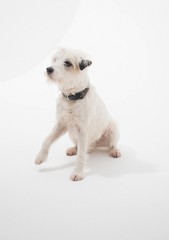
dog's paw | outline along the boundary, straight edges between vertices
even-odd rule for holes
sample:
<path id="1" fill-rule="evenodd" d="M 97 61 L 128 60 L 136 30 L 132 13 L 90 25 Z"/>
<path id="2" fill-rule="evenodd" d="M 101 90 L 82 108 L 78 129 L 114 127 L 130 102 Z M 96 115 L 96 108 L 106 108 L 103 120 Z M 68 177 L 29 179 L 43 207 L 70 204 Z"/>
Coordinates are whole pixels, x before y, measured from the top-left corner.
<path id="1" fill-rule="evenodd" d="M 119 150 L 117 149 L 112 149 L 109 153 L 110 156 L 114 158 L 118 158 L 121 157 L 121 154 Z"/>
<path id="2" fill-rule="evenodd" d="M 41 164 L 46 161 L 48 154 L 47 152 L 40 152 L 37 156 L 35 160 L 35 164 L 39 165 L 40 164 Z"/>
<path id="3" fill-rule="evenodd" d="M 79 181 L 83 179 L 84 178 L 83 174 L 79 172 L 80 173 L 77 173 L 73 172 L 70 177 L 72 181 Z"/>
<path id="4" fill-rule="evenodd" d="M 68 148 L 66 152 L 67 156 L 72 156 L 77 154 L 77 148 L 75 147 L 71 147 L 73 148 Z"/>

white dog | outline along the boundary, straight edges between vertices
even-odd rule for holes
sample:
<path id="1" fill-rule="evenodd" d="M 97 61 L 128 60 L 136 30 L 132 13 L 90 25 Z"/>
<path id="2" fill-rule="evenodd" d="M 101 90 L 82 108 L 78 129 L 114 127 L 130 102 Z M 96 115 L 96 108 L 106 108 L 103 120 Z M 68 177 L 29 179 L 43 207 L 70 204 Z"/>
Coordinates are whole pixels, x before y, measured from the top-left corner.
<path id="1" fill-rule="evenodd" d="M 77 155 L 77 158 L 74 171 L 71 176 L 72 181 L 77 181 L 83 179 L 84 175 L 84 166 L 87 156 L 87 152 L 90 152 L 94 150 L 98 147 L 105 147 L 108 149 L 110 156 L 117 158 L 121 155 L 117 147 L 117 143 L 119 135 L 118 130 L 115 124 L 106 109 L 105 105 L 95 91 L 94 87 L 90 83 L 87 73 L 87 67 L 91 65 L 92 63 L 85 54 L 79 51 L 65 48 L 59 48 L 53 57 L 51 66 L 46 69 L 48 78 L 51 81 L 57 84 L 61 92 L 57 105 L 57 122 L 50 134 L 45 140 L 39 153 L 36 159 L 36 164 L 41 164 L 46 160 L 51 144 L 67 131 L 74 144 L 75 145 L 67 150 L 67 156 Z"/>

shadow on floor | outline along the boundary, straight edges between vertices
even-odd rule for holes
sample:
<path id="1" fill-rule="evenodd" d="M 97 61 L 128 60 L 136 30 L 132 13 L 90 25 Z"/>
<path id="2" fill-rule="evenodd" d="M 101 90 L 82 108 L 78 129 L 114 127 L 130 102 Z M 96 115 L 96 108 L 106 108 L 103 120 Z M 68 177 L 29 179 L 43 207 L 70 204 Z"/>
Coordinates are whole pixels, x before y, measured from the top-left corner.
<path id="1" fill-rule="evenodd" d="M 122 155 L 122 157 L 120 158 L 113 158 L 109 156 L 108 156 L 107 152 L 100 151 L 95 153 L 91 154 L 87 163 L 87 167 L 92 170 L 86 174 L 87 176 L 94 175 L 100 175 L 106 177 L 114 177 L 127 174 L 139 174 L 143 173 L 156 172 L 157 170 L 157 166 L 153 164 L 146 162 L 146 160 L 139 160 L 133 150 L 126 146 L 121 146 L 123 147 L 120 147 Z"/>
<path id="2" fill-rule="evenodd" d="M 52 167 L 47 167 L 39 169 L 39 172 L 51 172 L 65 169 L 71 167 L 75 166 L 74 165 L 74 162 L 72 162 L 58 166 Z"/>
<path id="3" fill-rule="evenodd" d="M 86 168 L 90 170 L 84 175 L 88 176 L 95 175 L 99 175 L 105 177 L 116 177 L 121 175 L 130 174 L 139 174 L 143 173 L 156 172 L 157 170 L 157 166 L 153 164 L 146 162 L 146 160 L 139 160 L 133 150 L 126 146 L 122 146 L 121 148 L 122 156 L 121 158 L 113 158 L 109 156 L 107 152 L 103 151 L 98 151 L 89 155 L 89 157 L 87 161 Z M 71 169 L 74 165 L 76 161 L 72 161 L 68 163 L 58 166 L 53 167 L 43 168 L 38 171 L 43 172 L 47 172 L 56 171 L 64 169 L 71 167 Z M 75 160 L 75 156 L 71 159 Z"/>

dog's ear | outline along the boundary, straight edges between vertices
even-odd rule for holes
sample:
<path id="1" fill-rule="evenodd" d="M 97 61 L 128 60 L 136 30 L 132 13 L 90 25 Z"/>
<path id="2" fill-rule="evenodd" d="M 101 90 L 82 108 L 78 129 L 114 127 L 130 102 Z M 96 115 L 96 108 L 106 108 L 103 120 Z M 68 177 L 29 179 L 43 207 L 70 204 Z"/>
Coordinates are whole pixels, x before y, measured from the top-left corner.
<path id="1" fill-rule="evenodd" d="M 79 66 L 80 70 L 83 70 L 84 69 L 92 64 L 92 61 L 88 60 L 83 60 L 85 59 L 81 60 L 81 63 L 80 61 Z"/>

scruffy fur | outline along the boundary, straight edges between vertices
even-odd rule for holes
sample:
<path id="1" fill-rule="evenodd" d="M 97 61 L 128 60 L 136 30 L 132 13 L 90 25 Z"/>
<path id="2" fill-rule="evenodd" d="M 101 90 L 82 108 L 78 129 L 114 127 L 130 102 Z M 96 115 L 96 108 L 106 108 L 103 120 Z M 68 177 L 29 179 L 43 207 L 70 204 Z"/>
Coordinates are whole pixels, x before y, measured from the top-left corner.
<path id="1" fill-rule="evenodd" d="M 71 176 L 71 180 L 76 181 L 83 179 L 84 175 L 84 167 L 87 156 L 87 153 L 97 149 L 97 147 L 107 147 L 110 156 L 115 157 L 120 157 L 120 152 L 117 147 L 117 143 L 119 136 L 117 127 L 108 112 L 104 104 L 96 92 L 94 88 L 90 83 L 87 73 L 87 69 L 91 64 L 91 62 L 87 56 L 82 52 L 75 50 L 64 48 L 59 48 L 54 56 L 53 55 L 51 66 L 54 72 L 46 74 L 49 80 L 57 84 L 61 92 L 57 104 L 57 121 L 50 134 L 43 142 L 41 149 L 36 158 L 35 163 L 40 164 L 44 162 L 47 158 L 50 146 L 55 141 L 61 136 L 68 131 L 69 134 L 74 146 L 67 150 L 67 156 L 77 155 L 77 158 L 74 170 Z M 62 93 L 66 95 L 74 94 L 83 90 L 89 86 L 89 90 L 84 98 L 74 101 L 69 100 L 68 98 L 64 97 Z M 65 61 L 68 61 L 70 66 L 66 65 Z M 84 69 L 80 68 L 82 62 Z"/>

